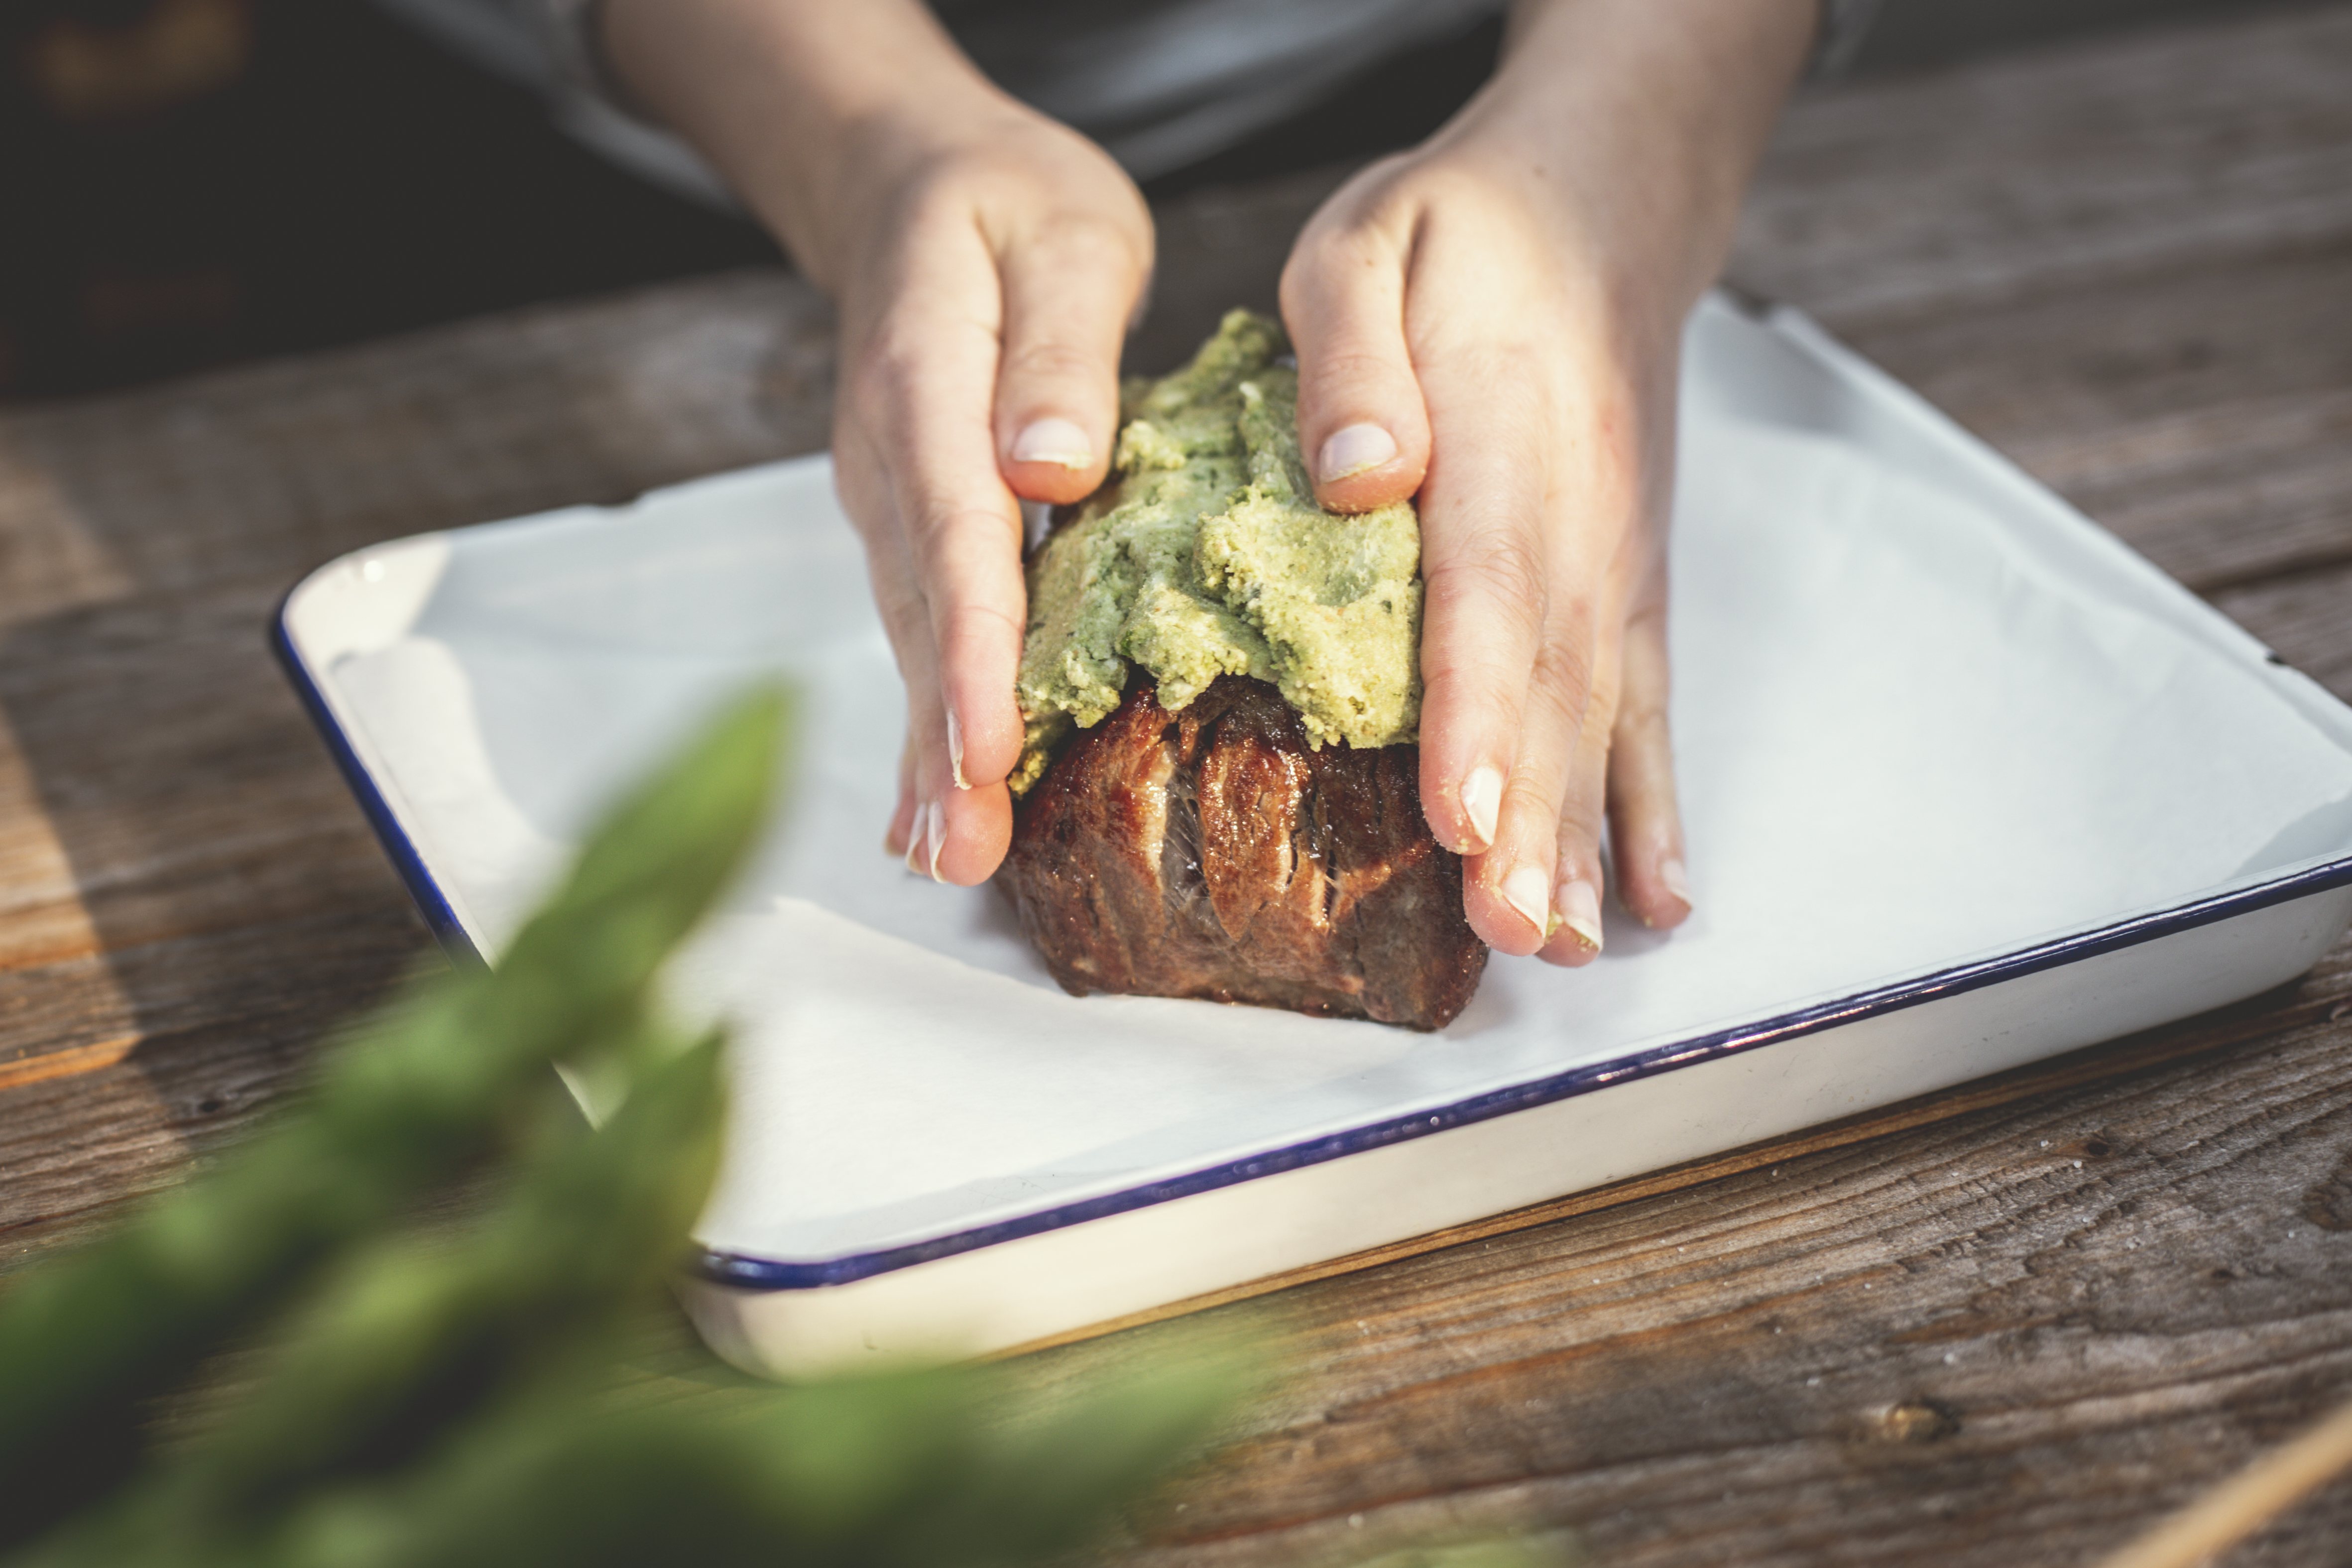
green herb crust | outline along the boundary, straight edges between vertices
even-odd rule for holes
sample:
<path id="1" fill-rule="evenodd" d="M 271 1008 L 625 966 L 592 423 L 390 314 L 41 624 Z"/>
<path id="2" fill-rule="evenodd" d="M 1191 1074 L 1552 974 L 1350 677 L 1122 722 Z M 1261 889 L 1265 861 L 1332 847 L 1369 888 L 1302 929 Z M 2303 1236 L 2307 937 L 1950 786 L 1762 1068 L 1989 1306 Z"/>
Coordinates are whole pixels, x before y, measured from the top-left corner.
<path id="1" fill-rule="evenodd" d="M 1423 594 L 1417 516 L 1408 502 L 1348 517 L 1317 506 L 1296 434 L 1297 372 L 1276 362 L 1287 346 L 1276 322 L 1234 310 L 1186 368 L 1158 381 L 1128 384 L 1112 479 L 1037 551 L 1027 567 L 1029 616 L 1016 692 L 1026 723 L 1026 745 L 1010 784 L 1022 795 L 1042 776 L 1055 745 L 1074 727 L 1092 727 L 1116 709 L 1135 667 L 1151 675 L 1162 708 L 1181 711 L 1222 672 L 1271 682 L 1300 715 L 1311 742 L 1375 748 L 1415 740 L 1421 695 L 1417 654 Z"/>

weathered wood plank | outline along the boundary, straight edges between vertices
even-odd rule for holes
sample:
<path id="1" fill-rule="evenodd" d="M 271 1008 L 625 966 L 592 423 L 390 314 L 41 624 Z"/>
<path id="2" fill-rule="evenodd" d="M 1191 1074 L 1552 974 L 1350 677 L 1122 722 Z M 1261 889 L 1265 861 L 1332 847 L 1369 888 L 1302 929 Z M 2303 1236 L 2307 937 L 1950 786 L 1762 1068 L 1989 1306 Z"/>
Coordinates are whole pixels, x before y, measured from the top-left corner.
<path id="1" fill-rule="evenodd" d="M 179 591 L 227 575 L 275 579 L 370 541 L 572 502 L 623 500 L 652 486 L 823 446 L 830 413 L 831 312 L 806 285 L 777 270 L 754 270 L 593 302 L 546 307 L 335 353 L 267 363 L 108 399 L 36 406 L 0 414 L 0 536 L 37 538 L 61 589 L 9 580 L 8 601 L 44 615 L 125 593 Z"/>
<path id="2" fill-rule="evenodd" d="M 2122 37 L 2106 37 L 1928 75 L 1882 79 L 1814 93 L 1783 120 L 1740 227 L 1733 272 L 1759 292 L 1806 305 L 1842 332 L 1951 313 L 2053 288 L 2116 284 L 2195 262 L 2252 259 L 2352 231 L 2352 187 L 2343 177 L 2345 149 L 2352 143 L 2352 8 L 2293 10 Z"/>
<path id="3" fill-rule="evenodd" d="M 1225 1446 L 1107 1555 L 1157 1563 L 1239 1564 L 1375 1551 L 1435 1531 L 1574 1528 L 1611 1564 L 2081 1562 L 2352 1391 L 2352 1299 L 2340 1287 L 2352 1218 L 2352 1077 L 2343 1069 L 2352 983 L 2342 953 L 2300 994 L 2312 1024 L 2080 1088 L 2037 1095 L 1859 1145 L 1802 1152 L 1745 1173 L 1291 1291 L 1285 1296 L 1034 1358 L 1039 1380 L 1075 1380 L 1225 1326 L 1272 1337 L 1288 1380 L 1235 1424 Z M 2352 1531 L 2352 1495 L 2287 1531 L 2284 1561 L 2319 1563 Z"/>
<path id="4" fill-rule="evenodd" d="M 2347 701 L 2352 701 L 2352 563 L 2332 570 L 2287 577 L 2221 594 L 2215 603 L 2270 646 L 2280 657 Z"/>
<path id="5" fill-rule="evenodd" d="M 830 373 L 829 311 L 803 284 L 770 271 L 461 326 L 341 353 L 245 369 L 123 397 L 16 410 L 0 419 L 0 1235 L 16 1255 L 152 1186 L 197 1146 L 230 1132 L 286 1083 L 331 1025 L 377 997 L 426 947 L 423 929 L 264 645 L 276 599 L 304 569 L 383 537 L 582 500 L 615 500 L 694 474 L 805 449 L 823 441 Z"/>
<path id="6" fill-rule="evenodd" d="M 1854 344 L 2193 588 L 2205 593 L 2352 561 L 2352 232 L 2340 240 L 2238 263 L 2201 262 L 2143 279 L 2127 289 L 2090 285 L 2047 289 L 2013 300 L 1859 331 Z"/>
<path id="7" fill-rule="evenodd" d="M 1868 1142 L 2027 1098 L 2048 1096 L 2294 1028 L 2339 1019 L 2352 1009 L 2352 941 L 2347 941 L 2292 986 L 2186 1022 L 2099 1045 L 1924 1096 L 1522 1208 L 1183 1301 L 1008 1352 L 1017 1355 L 1152 1323 L 1596 1212 L 1787 1162 L 1801 1156 Z"/>

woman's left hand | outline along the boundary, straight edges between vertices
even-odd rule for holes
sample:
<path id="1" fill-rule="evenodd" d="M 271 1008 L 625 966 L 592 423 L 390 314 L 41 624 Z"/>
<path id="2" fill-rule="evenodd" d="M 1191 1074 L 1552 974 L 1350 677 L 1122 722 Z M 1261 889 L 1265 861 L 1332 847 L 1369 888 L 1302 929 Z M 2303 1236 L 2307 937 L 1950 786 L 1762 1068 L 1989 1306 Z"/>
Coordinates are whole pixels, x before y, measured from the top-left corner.
<path id="1" fill-rule="evenodd" d="M 1747 173 L 1811 31 L 1812 4 L 1746 0 L 1551 0 L 1522 7 L 1498 78 L 1428 145 L 1370 167 L 1332 197 L 1299 237 L 1283 278 L 1282 308 L 1301 363 L 1299 431 L 1326 506 L 1357 511 L 1418 493 L 1424 546 L 1421 795 L 1436 837 L 1465 857 L 1465 912 L 1478 934 L 1500 951 L 1580 965 L 1600 952 L 1604 816 L 1624 907 L 1652 927 L 1679 924 L 1691 909 L 1669 740 L 1664 538 L 1673 477 L 1676 378 L 1683 319 L 1720 263 Z"/>

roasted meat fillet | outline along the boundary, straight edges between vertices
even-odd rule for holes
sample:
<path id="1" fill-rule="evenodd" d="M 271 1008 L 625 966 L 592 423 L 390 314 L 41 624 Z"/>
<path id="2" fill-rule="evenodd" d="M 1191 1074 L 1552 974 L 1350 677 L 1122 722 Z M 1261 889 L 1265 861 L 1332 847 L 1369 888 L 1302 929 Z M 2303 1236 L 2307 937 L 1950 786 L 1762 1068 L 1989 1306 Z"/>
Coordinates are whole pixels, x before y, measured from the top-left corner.
<path id="1" fill-rule="evenodd" d="M 1461 860 L 1433 839 L 1418 800 L 1415 747 L 1311 749 L 1297 715 L 1270 685 L 1227 674 L 1174 714 L 1160 708 L 1150 681 L 1139 679 L 1110 718 L 1071 737 L 1017 810 L 1012 849 L 998 879 L 1013 900 L 1027 934 L 1065 989 L 1203 998 L 1433 1029 L 1449 1023 L 1471 999 L 1487 953 L 1463 917 Z"/>

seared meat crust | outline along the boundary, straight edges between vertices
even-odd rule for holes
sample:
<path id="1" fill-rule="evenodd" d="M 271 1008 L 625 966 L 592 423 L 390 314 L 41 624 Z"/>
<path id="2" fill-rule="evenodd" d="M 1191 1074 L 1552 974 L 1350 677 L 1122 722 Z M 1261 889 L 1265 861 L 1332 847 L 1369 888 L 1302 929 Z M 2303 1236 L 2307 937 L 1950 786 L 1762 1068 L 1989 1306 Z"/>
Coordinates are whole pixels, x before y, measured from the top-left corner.
<path id="1" fill-rule="evenodd" d="M 997 879 L 1014 901 L 1026 933 L 1065 989 L 1193 997 L 1438 1029 L 1467 1005 L 1488 954 L 1462 915 L 1461 860 L 1431 837 L 1418 800 L 1416 747 L 1310 749 L 1298 716 L 1270 685 L 1227 674 L 1176 714 L 1161 710 L 1150 682 L 1139 679 L 1112 716 L 1071 738 L 1017 810 L 1012 849 Z"/>

